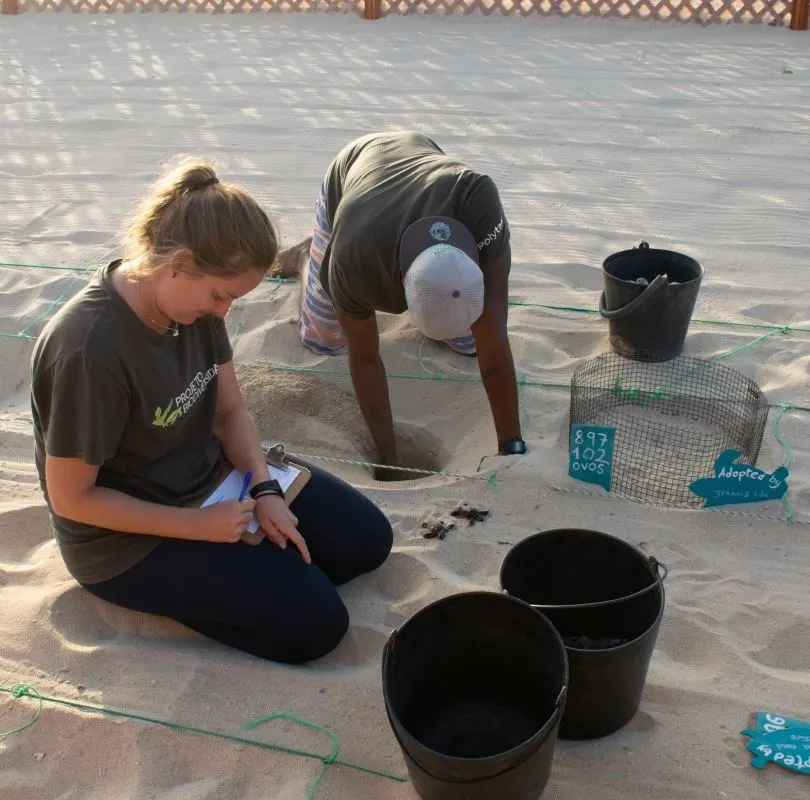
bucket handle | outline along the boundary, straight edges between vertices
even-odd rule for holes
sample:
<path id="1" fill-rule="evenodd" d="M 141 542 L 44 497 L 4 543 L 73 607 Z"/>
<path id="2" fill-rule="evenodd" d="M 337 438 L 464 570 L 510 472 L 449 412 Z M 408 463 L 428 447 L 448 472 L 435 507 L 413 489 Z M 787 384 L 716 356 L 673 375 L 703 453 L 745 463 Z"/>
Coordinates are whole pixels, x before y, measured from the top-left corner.
<path id="1" fill-rule="evenodd" d="M 667 285 L 668 281 L 667 276 L 663 275 L 658 275 L 644 290 L 644 291 L 628 303 L 620 308 L 613 310 L 606 309 L 606 302 L 605 291 L 603 290 L 600 296 L 599 307 L 599 312 L 603 318 L 610 320 L 623 318 L 636 310 Z"/>
<path id="2" fill-rule="evenodd" d="M 668 575 L 668 568 L 654 557 L 650 555 L 649 562 L 657 574 L 656 580 L 648 586 L 629 595 L 615 599 L 587 603 L 571 604 L 530 604 L 535 610 L 577 610 L 611 605 L 631 600 L 643 595 L 661 585 Z M 507 590 L 503 590 L 505 594 Z"/>

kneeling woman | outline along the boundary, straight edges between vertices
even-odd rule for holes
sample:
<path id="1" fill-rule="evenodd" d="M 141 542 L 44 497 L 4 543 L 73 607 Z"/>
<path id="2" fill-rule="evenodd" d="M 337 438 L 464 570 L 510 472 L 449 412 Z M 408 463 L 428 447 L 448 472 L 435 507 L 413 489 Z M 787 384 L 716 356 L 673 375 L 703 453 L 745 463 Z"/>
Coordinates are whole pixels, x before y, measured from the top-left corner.
<path id="1" fill-rule="evenodd" d="M 154 186 L 132 224 L 124 260 L 111 263 L 53 317 L 38 340 L 33 357 L 32 395 L 36 464 L 61 553 L 71 574 L 91 593 L 118 606 L 173 618 L 207 636 L 263 658 L 291 663 L 310 661 L 331 652 L 348 630 L 348 614 L 334 587 L 382 565 L 392 546 L 391 526 L 377 507 L 347 484 L 312 466 L 312 478 L 289 507 L 282 497 L 260 486 L 243 500 L 197 507 L 222 478 L 228 463 L 253 476 L 254 484 L 268 479 L 258 433 L 239 391 L 223 319 L 233 301 L 256 288 L 278 254 L 277 236 L 271 222 L 254 200 L 238 187 L 220 182 L 208 163 L 182 162 Z M 239 541 L 254 513 L 267 538 L 257 547 Z"/>

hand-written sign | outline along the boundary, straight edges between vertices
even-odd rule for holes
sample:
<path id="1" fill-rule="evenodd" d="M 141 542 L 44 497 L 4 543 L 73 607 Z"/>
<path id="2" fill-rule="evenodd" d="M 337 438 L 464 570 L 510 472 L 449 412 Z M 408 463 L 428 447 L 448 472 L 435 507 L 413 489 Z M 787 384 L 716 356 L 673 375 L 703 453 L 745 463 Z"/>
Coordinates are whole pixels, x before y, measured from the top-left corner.
<path id="1" fill-rule="evenodd" d="M 756 732 L 767 733 L 784 730 L 790 728 L 810 728 L 810 722 L 784 716 L 767 712 L 757 712 L 755 722 Z"/>
<path id="2" fill-rule="evenodd" d="M 750 765 L 761 770 L 770 762 L 776 763 L 793 772 L 810 775 L 810 723 L 773 714 L 762 712 L 756 715 L 756 729 L 746 729 L 740 732 L 752 740 L 745 746 L 753 755 Z"/>
<path id="3" fill-rule="evenodd" d="M 569 475 L 582 481 L 601 485 L 605 490 L 610 491 L 612 476 L 615 430 L 610 427 L 576 424 L 571 426 L 569 454 Z"/>
<path id="4" fill-rule="evenodd" d="M 779 467 L 772 474 L 754 467 L 733 462 L 742 454 L 736 450 L 730 449 L 723 452 L 714 464 L 715 477 L 703 477 L 696 480 L 689 487 L 693 493 L 705 499 L 704 508 L 722 505 L 757 502 L 781 499 L 788 490 L 787 479 L 789 470 L 785 467 Z"/>

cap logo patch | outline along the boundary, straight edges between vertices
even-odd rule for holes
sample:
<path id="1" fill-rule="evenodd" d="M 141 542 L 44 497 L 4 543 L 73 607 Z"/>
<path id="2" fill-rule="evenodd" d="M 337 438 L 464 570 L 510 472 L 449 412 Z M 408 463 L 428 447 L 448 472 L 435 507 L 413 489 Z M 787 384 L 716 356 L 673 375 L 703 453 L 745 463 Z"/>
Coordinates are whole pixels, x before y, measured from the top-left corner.
<path id="1" fill-rule="evenodd" d="M 449 226 L 445 222 L 437 221 L 432 224 L 429 229 L 429 235 L 435 240 L 441 242 L 447 242 L 451 237 L 451 231 Z"/>

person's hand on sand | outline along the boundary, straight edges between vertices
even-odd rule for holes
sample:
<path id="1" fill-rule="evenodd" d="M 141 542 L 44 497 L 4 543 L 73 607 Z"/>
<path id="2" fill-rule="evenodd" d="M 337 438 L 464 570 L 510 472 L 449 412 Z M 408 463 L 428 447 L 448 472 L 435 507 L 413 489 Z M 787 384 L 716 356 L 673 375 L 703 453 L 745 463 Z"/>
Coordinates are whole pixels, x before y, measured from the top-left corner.
<path id="1" fill-rule="evenodd" d="M 287 546 L 287 541 L 292 542 L 299 551 L 306 564 L 311 564 L 311 557 L 305 541 L 297 529 L 298 520 L 290 510 L 283 498 L 275 495 L 266 495 L 258 497 L 254 513 L 266 537 L 284 550 Z"/>

